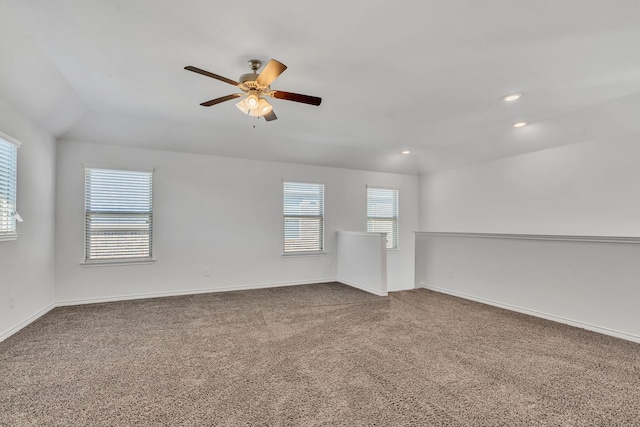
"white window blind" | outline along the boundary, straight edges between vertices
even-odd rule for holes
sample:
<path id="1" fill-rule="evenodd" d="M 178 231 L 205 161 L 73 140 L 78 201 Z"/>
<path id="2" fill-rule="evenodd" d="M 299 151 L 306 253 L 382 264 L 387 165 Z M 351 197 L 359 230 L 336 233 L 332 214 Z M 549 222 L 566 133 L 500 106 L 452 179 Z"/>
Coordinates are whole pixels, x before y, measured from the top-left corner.
<path id="1" fill-rule="evenodd" d="M 367 231 L 372 232 L 382 232 L 387 233 L 387 249 L 396 249 L 398 246 L 398 189 L 377 188 L 367 186 Z"/>
<path id="2" fill-rule="evenodd" d="M 16 203 L 17 181 L 17 145 L 7 140 L 0 135 L 0 237 L 5 237 L 9 239 L 8 235 L 14 235 L 13 239 L 15 239 L 16 227 Z"/>
<path id="3" fill-rule="evenodd" d="M 319 184 L 283 182 L 284 224 L 284 253 L 319 251 L 323 250 L 324 220 L 324 185 Z"/>
<path id="4" fill-rule="evenodd" d="M 152 259 L 152 227 L 153 223 L 152 200 L 153 173 L 148 171 L 120 170 L 114 169 L 85 168 L 85 261 L 100 261 L 146 259 Z"/>

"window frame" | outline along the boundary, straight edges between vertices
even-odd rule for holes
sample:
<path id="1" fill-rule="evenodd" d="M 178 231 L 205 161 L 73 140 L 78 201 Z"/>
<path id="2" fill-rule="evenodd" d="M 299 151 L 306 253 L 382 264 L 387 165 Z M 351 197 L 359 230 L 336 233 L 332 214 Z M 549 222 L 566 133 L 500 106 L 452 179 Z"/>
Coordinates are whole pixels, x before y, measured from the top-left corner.
<path id="1" fill-rule="evenodd" d="M 18 150 L 21 146 L 21 142 L 6 134 L 0 132 L 0 144 L 4 144 L 11 149 L 11 147 L 15 150 L 12 154 L 14 157 L 12 164 L 6 169 L 3 168 L 0 172 L 6 173 L 8 178 L 7 197 L 6 203 L 12 211 L 5 216 L 0 217 L 0 224 L 4 220 L 9 220 L 9 228 L 5 231 L 0 231 L 0 241 L 12 241 L 17 240 L 20 234 L 17 231 L 17 223 L 22 221 L 17 211 L 18 167 Z"/>
<path id="2" fill-rule="evenodd" d="M 83 163 L 84 171 L 84 248 L 82 267 L 118 265 L 130 265 L 154 263 L 153 252 L 153 236 L 154 232 L 153 221 L 154 214 L 153 212 L 154 196 L 153 198 L 155 175 L 155 168 L 151 167 L 87 163 Z M 88 258 L 89 253 L 88 240 L 88 215 L 89 213 L 87 204 L 88 200 L 88 170 L 107 170 L 127 172 L 135 172 L 148 173 L 150 176 L 150 186 L 149 197 L 150 211 L 148 212 L 149 220 L 149 251 L 147 256 L 141 257 L 123 257 L 101 258 Z"/>
<path id="3" fill-rule="evenodd" d="M 325 183 L 286 180 L 282 179 L 282 207 L 283 211 L 282 230 L 282 256 L 298 256 L 321 255 L 326 254 L 325 249 L 325 208 Z M 321 189 L 321 197 L 320 201 L 321 205 L 321 215 L 287 215 L 286 211 L 287 207 L 285 203 L 286 195 L 286 184 L 317 186 Z M 320 234 L 318 238 L 319 249 L 301 250 L 287 250 L 286 235 L 286 226 L 287 218 L 302 219 L 306 217 L 311 218 L 319 218 L 320 222 L 319 226 L 320 230 Z"/>
<path id="4" fill-rule="evenodd" d="M 385 221 L 391 221 L 392 225 L 392 237 L 387 232 L 387 243 L 385 247 L 389 251 L 394 251 L 399 250 L 399 189 L 394 187 L 390 187 L 371 185 L 366 185 L 366 196 L 367 202 L 366 207 L 367 211 L 366 216 L 367 220 L 366 221 L 367 232 L 381 232 L 378 230 L 371 230 L 370 227 L 371 221 L 374 219 Z M 369 206 L 370 208 L 369 195 L 369 190 L 376 190 L 393 191 L 395 194 L 394 201 L 395 215 L 385 217 L 379 216 L 370 216 Z M 389 242 L 391 242 L 391 246 L 389 248 Z"/>

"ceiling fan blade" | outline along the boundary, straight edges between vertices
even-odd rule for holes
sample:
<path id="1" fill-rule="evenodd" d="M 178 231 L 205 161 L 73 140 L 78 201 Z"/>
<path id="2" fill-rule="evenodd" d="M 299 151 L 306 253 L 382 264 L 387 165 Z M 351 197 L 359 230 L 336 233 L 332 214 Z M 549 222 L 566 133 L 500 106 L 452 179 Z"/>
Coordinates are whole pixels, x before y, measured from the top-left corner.
<path id="1" fill-rule="evenodd" d="M 268 86 L 283 72 L 286 70 L 287 66 L 272 58 L 259 75 L 256 80 L 257 83 L 261 85 Z"/>
<path id="2" fill-rule="evenodd" d="M 203 75 L 219 80 L 232 85 L 238 87 L 239 83 L 235 81 L 219 75 L 191 66 L 186 66 L 185 69 L 186 70 L 190 71 Z"/>
<path id="3" fill-rule="evenodd" d="M 245 94 L 232 94 L 226 96 L 214 99 L 200 104 L 202 106 L 208 107 L 211 106 L 240 97 L 241 97 Z"/>
<path id="4" fill-rule="evenodd" d="M 297 102 L 318 106 L 321 104 L 322 99 L 318 97 L 287 92 L 283 91 L 279 91 L 275 90 L 277 91 L 272 91 L 271 96 L 278 99 L 282 99 Z"/>
<path id="5" fill-rule="evenodd" d="M 264 117 L 266 121 L 270 121 L 275 120 L 278 118 L 272 109 L 271 111 L 263 116 Z"/>

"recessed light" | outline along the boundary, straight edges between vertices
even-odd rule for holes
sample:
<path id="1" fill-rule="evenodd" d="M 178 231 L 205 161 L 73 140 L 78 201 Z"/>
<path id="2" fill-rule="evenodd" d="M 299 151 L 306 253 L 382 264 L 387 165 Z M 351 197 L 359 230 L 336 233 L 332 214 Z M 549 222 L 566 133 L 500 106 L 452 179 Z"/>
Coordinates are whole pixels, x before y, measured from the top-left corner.
<path id="1" fill-rule="evenodd" d="M 412 153 L 408 150 L 405 150 L 401 152 L 403 153 L 401 154 L 406 154 L 404 155 L 409 154 Z"/>
<path id="2" fill-rule="evenodd" d="M 503 100 L 506 102 L 512 102 L 517 100 L 521 98 L 522 95 L 520 94 L 511 94 L 503 97 Z"/>
<path id="3" fill-rule="evenodd" d="M 520 128 L 526 126 L 528 123 L 524 121 L 520 121 L 522 122 L 517 122 L 513 124 L 513 127 L 518 128 Z"/>

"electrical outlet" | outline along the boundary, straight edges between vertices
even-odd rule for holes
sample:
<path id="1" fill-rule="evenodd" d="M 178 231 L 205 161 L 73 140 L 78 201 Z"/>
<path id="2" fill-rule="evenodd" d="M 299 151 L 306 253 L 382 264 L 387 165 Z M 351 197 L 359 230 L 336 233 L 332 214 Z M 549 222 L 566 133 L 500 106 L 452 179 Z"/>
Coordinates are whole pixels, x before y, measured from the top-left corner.
<path id="1" fill-rule="evenodd" d="M 210 276 L 211 274 L 211 272 L 210 267 L 209 269 L 208 267 L 204 269 L 204 276 Z"/>
<path id="2" fill-rule="evenodd" d="M 449 269 L 448 274 L 448 278 L 452 279 L 454 277 L 454 273 L 452 269 Z"/>
<path id="3" fill-rule="evenodd" d="M 10 295 L 9 300 L 9 308 L 14 308 L 15 306 L 15 295 Z"/>

